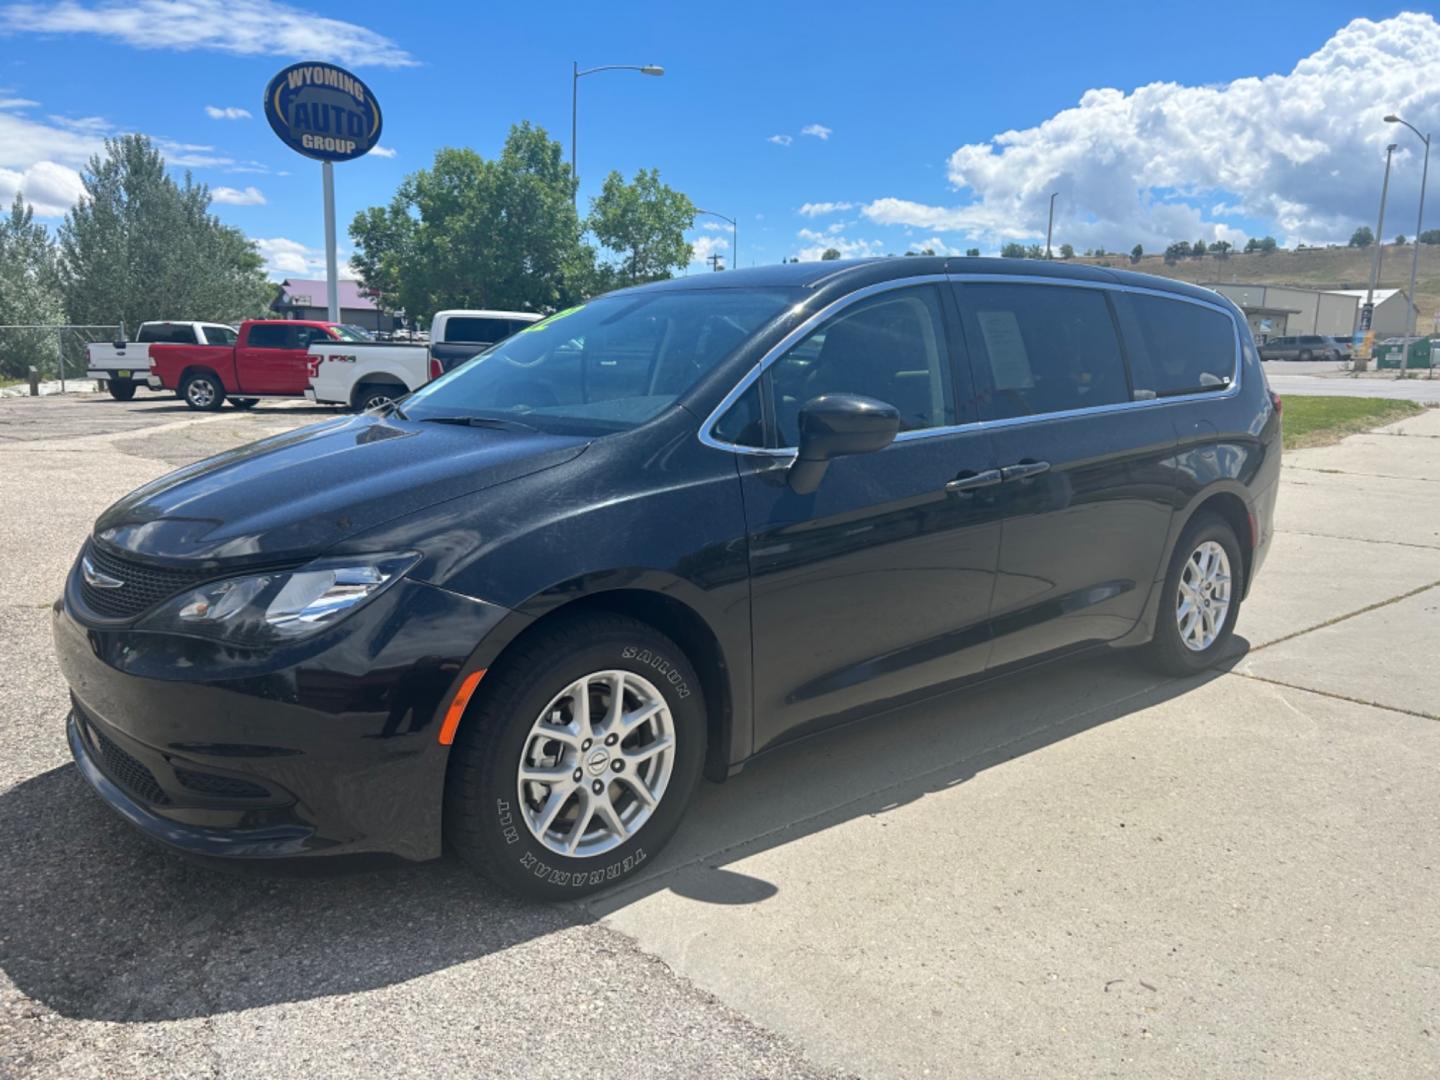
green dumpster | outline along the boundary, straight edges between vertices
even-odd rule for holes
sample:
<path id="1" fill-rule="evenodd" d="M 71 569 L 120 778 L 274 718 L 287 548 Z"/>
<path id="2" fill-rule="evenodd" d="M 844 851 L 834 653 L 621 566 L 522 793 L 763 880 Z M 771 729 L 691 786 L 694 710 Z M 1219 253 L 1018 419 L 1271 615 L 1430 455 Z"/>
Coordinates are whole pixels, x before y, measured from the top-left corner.
<path id="1" fill-rule="evenodd" d="M 1432 342 L 1430 338 L 1417 338 L 1410 343 L 1405 365 L 1406 369 L 1427 369 L 1431 366 Z M 1401 354 L 1404 349 L 1403 343 L 1376 345 L 1375 352 L 1378 368 L 1399 369 Z"/>

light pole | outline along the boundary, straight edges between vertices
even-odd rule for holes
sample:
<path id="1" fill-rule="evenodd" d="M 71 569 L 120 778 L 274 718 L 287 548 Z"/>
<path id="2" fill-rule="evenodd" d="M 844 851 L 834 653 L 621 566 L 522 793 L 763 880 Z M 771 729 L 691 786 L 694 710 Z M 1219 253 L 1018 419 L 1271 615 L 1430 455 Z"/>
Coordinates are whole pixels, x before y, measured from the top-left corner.
<path id="1" fill-rule="evenodd" d="M 1360 349 L 1361 355 L 1356 358 L 1366 364 L 1370 358 L 1373 331 L 1370 324 L 1373 320 L 1373 295 L 1377 286 L 1383 250 L 1383 224 L 1393 152 L 1398 148 L 1398 144 L 1390 144 L 1387 148 L 1387 157 L 1381 196 L 1375 241 L 1375 251 L 1366 296 L 1366 302 L 1360 313 L 1360 317 L 1365 337 Z M 1355 370 L 1365 370 L 1362 365 Z"/>
<path id="2" fill-rule="evenodd" d="M 1409 292 L 1407 296 L 1408 311 L 1405 349 L 1400 364 L 1399 377 L 1404 377 L 1407 371 L 1408 355 L 1411 339 L 1414 335 L 1417 307 L 1415 294 L 1420 244 L 1419 236 L 1423 228 L 1423 218 L 1425 191 L 1428 175 L 1428 158 L 1430 147 L 1430 136 L 1422 133 L 1411 124 L 1394 114 L 1384 117 L 1386 123 L 1399 123 L 1410 129 L 1423 143 L 1425 148 L 1419 196 L 1416 234 L 1413 242 L 1411 275 Z"/>
<path id="3" fill-rule="evenodd" d="M 1051 251 L 1051 242 L 1053 226 L 1054 209 L 1054 205 L 1058 192 L 1051 194 L 1049 202 L 1049 216 L 1047 224 L 1047 237 L 1045 257 L 1048 260 L 1052 258 Z"/>
<path id="4" fill-rule="evenodd" d="M 732 228 L 732 242 L 731 263 L 734 268 L 739 269 L 738 254 L 738 225 L 736 220 L 718 212 L 701 209 L 697 209 L 696 213 L 717 217 L 731 224 Z"/>
<path id="5" fill-rule="evenodd" d="M 604 71 L 617 70 L 637 71 L 645 75 L 654 76 L 664 76 L 664 67 L 656 65 L 603 65 L 583 70 L 578 68 L 578 62 L 572 62 L 572 132 L 571 151 L 572 183 L 574 191 L 574 200 L 578 211 L 578 179 L 576 146 L 578 105 L 578 81 L 580 77 Z"/>

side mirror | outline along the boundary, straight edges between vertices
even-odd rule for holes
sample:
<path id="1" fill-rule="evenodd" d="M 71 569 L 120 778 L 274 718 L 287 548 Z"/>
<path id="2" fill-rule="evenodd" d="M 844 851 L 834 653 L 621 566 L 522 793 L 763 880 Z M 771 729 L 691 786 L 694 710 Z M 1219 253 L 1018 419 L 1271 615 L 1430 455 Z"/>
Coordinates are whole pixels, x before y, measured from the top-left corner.
<path id="1" fill-rule="evenodd" d="M 899 430 L 900 421 L 897 409 L 891 405 L 868 397 L 846 394 L 825 394 L 806 403 L 799 413 L 800 440 L 797 457 L 788 474 L 788 486 L 798 494 L 811 494 L 817 489 L 832 458 L 874 452 L 891 444 Z"/>

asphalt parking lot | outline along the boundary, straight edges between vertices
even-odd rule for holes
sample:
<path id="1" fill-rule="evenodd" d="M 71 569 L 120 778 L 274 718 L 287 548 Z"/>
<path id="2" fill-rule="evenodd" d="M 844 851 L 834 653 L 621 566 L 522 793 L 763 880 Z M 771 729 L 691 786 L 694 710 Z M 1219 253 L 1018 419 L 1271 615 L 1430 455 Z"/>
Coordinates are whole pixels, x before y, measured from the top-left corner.
<path id="1" fill-rule="evenodd" d="M 1240 646 L 1218 669 L 1191 680 L 1162 680 L 1118 654 L 1055 665 L 1034 676 L 912 706 L 762 759 L 725 785 L 705 785 L 680 834 L 643 880 L 581 906 L 530 906 L 495 893 L 451 860 L 376 874 L 276 879 L 220 875 L 145 844 L 91 795 L 70 765 L 62 732 L 67 696 L 49 652 L 48 608 L 92 520 L 110 501 L 178 464 L 334 413 L 291 405 L 197 416 L 172 399 L 141 396 L 127 406 L 97 396 L 0 400 L 1 539 L 10 555 L 0 573 L 0 1076 L 360 1076 L 429 1075 L 609 1077 L 1423 1076 L 1440 1074 L 1440 440 L 1440 409 L 1333 446 L 1287 455 L 1274 549 L 1239 622 Z"/>

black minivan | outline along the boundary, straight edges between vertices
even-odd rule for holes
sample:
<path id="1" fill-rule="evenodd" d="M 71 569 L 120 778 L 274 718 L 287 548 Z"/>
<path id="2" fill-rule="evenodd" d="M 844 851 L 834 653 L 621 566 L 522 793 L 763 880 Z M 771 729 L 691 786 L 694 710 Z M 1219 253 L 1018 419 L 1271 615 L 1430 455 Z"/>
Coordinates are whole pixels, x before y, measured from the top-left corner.
<path id="1" fill-rule="evenodd" d="M 1243 315 L 1222 295 L 1121 270 L 1022 261 L 920 257 L 788 265 L 671 280 L 613 293 L 548 317 L 384 410 L 306 427 L 196 463 L 138 489 L 100 516 L 53 610 L 57 653 L 73 694 L 68 740 L 81 772 L 104 800 L 146 833 L 186 853 L 237 860 L 382 855 L 420 861 L 446 844 L 508 888 L 543 897 L 575 896 L 633 875 L 672 835 L 701 775 L 720 781 L 759 753 L 837 722 L 1087 648 L 1139 646 L 1162 670 L 1183 676 L 1217 660 L 1270 543 L 1282 428 Z"/>

